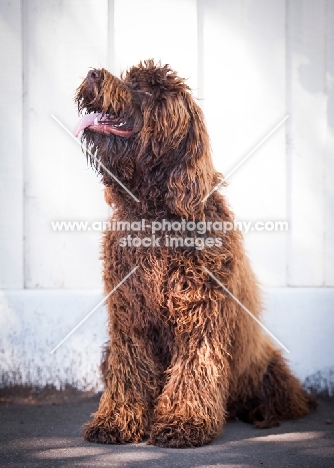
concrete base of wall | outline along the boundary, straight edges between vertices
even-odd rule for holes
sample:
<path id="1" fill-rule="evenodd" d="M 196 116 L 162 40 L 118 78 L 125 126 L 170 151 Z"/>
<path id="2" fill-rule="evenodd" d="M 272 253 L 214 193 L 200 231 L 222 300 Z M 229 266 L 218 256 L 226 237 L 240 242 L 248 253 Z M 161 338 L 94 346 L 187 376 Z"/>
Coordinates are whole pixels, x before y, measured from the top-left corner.
<path id="1" fill-rule="evenodd" d="M 53 383 L 58 389 L 68 383 L 82 390 L 101 389 L 102 385 L 99 373 L 99 368 L 102 346 L 107 340 L 106 328 L 107 318 L 106 309 L 102 306 L 97 310 L 52 354 L 49 353 L 103 298 L 101 291 L 89 290 L 9 290 L 0 292 L 0 331 L 0 386 L 15 384 L 29 384 L 41 386 Z M 283 352 L 295 374 L 302 380 L 318 373 L 319 390 L 333 389 L 334 348 L 333 344 L 334 328 L 334 288 L 268 288 L 263 291 L 265 310 L 262 321 L 269 330 L 289 349 L 290 353 Z"/>

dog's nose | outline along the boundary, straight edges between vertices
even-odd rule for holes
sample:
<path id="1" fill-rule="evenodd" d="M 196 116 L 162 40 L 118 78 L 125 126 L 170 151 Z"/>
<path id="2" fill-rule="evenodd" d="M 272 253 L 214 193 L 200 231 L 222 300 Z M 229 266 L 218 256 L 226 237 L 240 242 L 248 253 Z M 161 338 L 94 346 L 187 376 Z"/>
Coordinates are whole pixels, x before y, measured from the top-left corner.
<path id="1" fill-rule="evenodd" d="M 102 75 L 100 71 L 95 69 L 91 70 L 90 70 L 87 75 L 87 80 L 92 83 L 95 82 L 99 82 L 101 79 Z"/>

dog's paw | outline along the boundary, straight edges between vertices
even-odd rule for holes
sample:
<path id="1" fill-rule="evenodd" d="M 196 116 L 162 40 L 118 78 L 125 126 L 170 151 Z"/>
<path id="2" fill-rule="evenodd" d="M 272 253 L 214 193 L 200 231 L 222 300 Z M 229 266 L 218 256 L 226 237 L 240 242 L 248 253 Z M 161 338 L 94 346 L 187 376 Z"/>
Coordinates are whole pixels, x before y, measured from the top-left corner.
<path id="1" fill-rule="evenodd" d="M 198 447 L 210 443 L 216 434 L 210 435 L 203 424 L 198 424 L 190 422 L 174 421 L 171 423 L 156 423 L 152 426 L 150 436 L 148 443 L 154 445 L 161 447 L 176 448 Z"/>
<path id="2" fill-rule="evenodd" d="M 131 427 L 126 429 L 121 430 L 115 423 L 109 420 L 105 419 L 106 420 L 95 420 L 85 425 L 83 435 L 85 440 L 93 443 L 114 444 L 137 443 L 141 441 L 144 437 L 145 433 L 143 429 L 139 427 Z"/>

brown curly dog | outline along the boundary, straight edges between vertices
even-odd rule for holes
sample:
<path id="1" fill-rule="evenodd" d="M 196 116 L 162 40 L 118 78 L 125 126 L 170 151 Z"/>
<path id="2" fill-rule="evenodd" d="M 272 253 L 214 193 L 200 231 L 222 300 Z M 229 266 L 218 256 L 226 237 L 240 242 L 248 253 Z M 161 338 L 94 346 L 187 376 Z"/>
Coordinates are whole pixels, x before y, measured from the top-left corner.
<path id="1" fill-rule="evenodd" d="M 147 436 L 149 443 L 165 447 L 194 447 L 209 443 L 221 430 L 228 417 L 237 417 L 261 428 L 275 426 L 282 420 L 298 418 L 311 412 L 316 406 L 315 400 L 303 390 L 299 382 L 290 372 L 279 351 L 256 322 L 210 274 L 214 275 L 249 311 L 259 318 L 261 307 L 257 282 L 244 251 L 241 232 L 224 229 L 224 222 L 233 222 L 233 216 L 224 197 L 215 190 L 203 203 L 204 198 L 223 178 L 213 167 L 208 136 L 202 112 L 184 81 L 168 66 L 155 65 L 151 59 L 131 68 L 120 80 L 104 69 L 92 69 L 77 90 L 76 99 L 79 111 L 85 114 L 75 129 L 76 134 L 82 133 L 87 156 L 101 176 L 106 189 L 106 199 L 113 209 L 110 228 L 104 233 L 103 248 L 105 293 L 109 293 L 137 266 L 136 270 L 108 298 L 110 344 L 103 367 L 106 387 L 97 412 L 85 428 L 84 437 L 90 442 L 113 443 L 139 442 Z"/>

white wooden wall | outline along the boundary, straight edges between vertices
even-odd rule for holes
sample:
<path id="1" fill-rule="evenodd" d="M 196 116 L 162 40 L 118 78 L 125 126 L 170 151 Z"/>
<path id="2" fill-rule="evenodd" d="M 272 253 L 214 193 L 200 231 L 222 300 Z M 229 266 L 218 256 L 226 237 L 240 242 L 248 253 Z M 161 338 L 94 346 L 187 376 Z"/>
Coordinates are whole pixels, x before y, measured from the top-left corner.
<path id="1" fill-rule="evenodd" d="M 99 232 L 52 232 L 50 222 L 56 220 L 104 220 L 108 213 L 97 177 L 88 167 L 79 147 L 52 118 L 52 113 L 70 130 L 76 124 L 77 115 L 73 100 L 74 91 L 90 67 L 105 67 L 115 74 L 145 58 L 154 58 L 170 65 L 189 81 L 206 115 L 216 167 L 226 174 L 288 113 L 290 118 L 231 176 L 226 194 L 239 220 L 289 220 L 289 232 L 251 232 L 245 236 L 246 246 L 261 283 L 268 288 L 284 288 L 284 294 L 299 286 L 299 296 L 277 309 L 283 323 L 283 316 L 293 312 L 295 301 L 302 300 L 303 288 L 312 287 L 315 294 L 323 298 L 324 289 L 334 285 L 334 0 L 66 0 L 0 0 L 0 130 L 0 286 L 3 290 L 4 306 L 2 318 L 14 313 L 19 323 L 23 313 L 13 298 L 16 290 L 23 297 L 27 318 L 33 315 L 41 290 L 47 290 L 51 301 L 59 294 L 71 302 L 71 294 L 102 289 L 99 255 Z M 332 320 L 333 289 L 326 289 L 325 318 Z M 333 363 L 333 359 L 321 358 L 306 374 Z M 71 329 L 72 321 L 63 315 L 64 330 Z M 299 313 L 311 317 L 317 312 L 310 309 Z M 324 337 L 316 335 L 315 339 L 323 345 Z M 15 332 L 14 324 L 6 336 Z M 26 290 L 33 291 L 29 296 L 23 296 Z"/>

